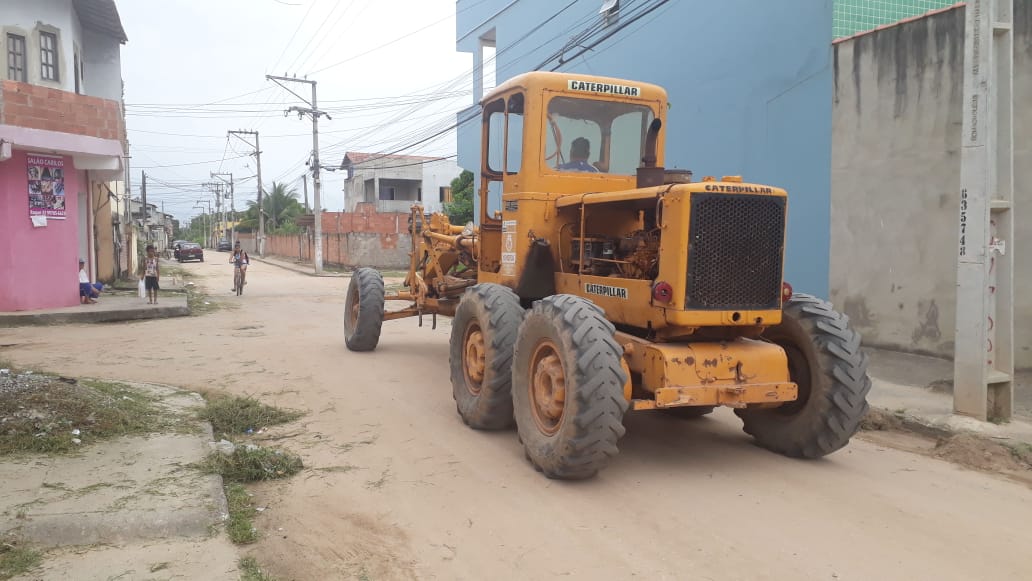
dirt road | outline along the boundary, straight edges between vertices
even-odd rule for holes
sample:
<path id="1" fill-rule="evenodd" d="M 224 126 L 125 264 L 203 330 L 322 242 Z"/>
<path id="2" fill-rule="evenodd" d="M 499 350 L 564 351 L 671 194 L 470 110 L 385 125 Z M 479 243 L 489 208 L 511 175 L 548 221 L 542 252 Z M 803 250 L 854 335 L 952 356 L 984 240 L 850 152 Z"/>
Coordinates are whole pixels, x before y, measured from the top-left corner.
<path id="1" fill-rule="evenodd" d="M 301 422 L 273 432 L 278 443 L 301 453 L 309 470 L 287 481 L 254 487 L 259 503 L 269 507 L 256 522 L 264 537 L 250 552 L 282 579 L 864 579 L 1032 579 L 1032 491 L 1026 486 L 869 441 L 855 441 L 848 449 L 816 463 L 790 460 L 753 447 L 733 415 L 721 409 L 709 419 L 689 421 L 642 413 L 629 415 L 619 458 L 595 480 L 573 483 L 546 480 L 526 463 L 514 432 L 480 433 L 466 428 L 455 413 L 447 374 L 449 324 L 418 328 L 414 319 L 387 323 L 377 352 L 355 354 L 345 350 L 340 322 L 346 278 L 313 278 L 260 263 L 253 264 L 245 296 L 230 297 L 231 269 L 213 258 L 208 263 L 187 265 L 221 302 L 238 305 L 206 316 L 117 325 L 0 330 L 0 357 L 68 374 L 169 383 L 193 389 L 212 388 L 257 395 L 267 402 L 306 410 Z"/>

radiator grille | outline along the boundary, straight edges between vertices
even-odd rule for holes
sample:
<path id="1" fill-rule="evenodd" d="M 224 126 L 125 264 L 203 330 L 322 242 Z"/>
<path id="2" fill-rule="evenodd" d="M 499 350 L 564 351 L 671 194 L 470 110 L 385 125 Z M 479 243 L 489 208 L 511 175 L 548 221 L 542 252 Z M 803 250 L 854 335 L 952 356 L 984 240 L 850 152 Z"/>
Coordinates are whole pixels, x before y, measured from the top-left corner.
<path id="1" fill-rule="evenodd" d="M 693 194 L 691 200 L 686 309 L 754 310 L 779 308 L 782 279 L 783 249 L 786 209 L 784 197 L 735 194 Z"/>

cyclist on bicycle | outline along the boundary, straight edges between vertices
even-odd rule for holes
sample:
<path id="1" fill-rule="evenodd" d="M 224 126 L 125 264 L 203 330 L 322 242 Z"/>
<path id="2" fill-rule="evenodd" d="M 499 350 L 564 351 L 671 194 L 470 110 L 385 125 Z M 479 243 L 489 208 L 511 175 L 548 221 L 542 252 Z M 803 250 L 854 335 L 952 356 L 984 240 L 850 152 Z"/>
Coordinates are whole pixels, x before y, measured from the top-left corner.
<path id="1" fill-rule="evenodd" d="M 239 277 L 246 285 L 246 271 L 249 264 L 249 255 L 242 249 L 239 240 L 234 244 L 234 249 L 230 261 L 234 266 L 235 270 L 239 269 Z M 235 271 L 234 276 L 234 284 L 237 279 L 237 274 Z M 238 289 L 234 288 L 234 292 Z"/>

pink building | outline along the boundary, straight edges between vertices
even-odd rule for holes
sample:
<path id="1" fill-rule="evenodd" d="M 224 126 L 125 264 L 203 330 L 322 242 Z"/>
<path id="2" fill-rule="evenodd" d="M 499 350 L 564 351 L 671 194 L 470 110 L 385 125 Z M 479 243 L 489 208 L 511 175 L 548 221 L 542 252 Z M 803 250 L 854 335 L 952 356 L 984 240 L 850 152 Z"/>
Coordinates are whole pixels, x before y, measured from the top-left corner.
<path id="1" fill-rule="evenodd" d="M 98 263 L 112 255 L 109 249 L 100 247 L 118 245 L 118 237 L 113 235 L 111 201 L 124 178 L 125 132 L 119 48 L 127 40 L 113 0 L 3 0 L 4 7 L 0 14 L 0 46 L 6 66 L 0 70 L 0 312 L 78 305 L 78 259 L 85 259 L 92 277 L 96 279 Z"/>

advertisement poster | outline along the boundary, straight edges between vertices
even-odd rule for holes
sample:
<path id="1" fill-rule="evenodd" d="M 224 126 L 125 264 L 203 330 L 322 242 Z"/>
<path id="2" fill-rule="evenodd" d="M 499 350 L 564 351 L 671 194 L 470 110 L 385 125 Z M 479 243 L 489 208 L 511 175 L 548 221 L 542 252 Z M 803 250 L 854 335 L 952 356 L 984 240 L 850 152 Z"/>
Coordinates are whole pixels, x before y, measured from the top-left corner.
<path id="1" fill-rule="evenodd" d="M 27 158 L 27 164 L 29 199 L 29 210 L 30 216 L 43 216 L 49 219 L 66 219 L 65 205 L 64 158 L 29 154 Z"/>

